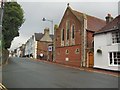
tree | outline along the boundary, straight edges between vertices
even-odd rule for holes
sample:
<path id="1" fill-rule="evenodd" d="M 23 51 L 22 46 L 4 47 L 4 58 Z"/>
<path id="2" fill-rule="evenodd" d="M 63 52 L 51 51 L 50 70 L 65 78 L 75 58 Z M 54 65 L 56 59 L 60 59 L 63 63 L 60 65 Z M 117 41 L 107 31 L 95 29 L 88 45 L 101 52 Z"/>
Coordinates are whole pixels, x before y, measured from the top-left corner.
<path id="1" fill-rule="evenodd" d="M 5 5 L 4 8 L 3 20 L 3 24 L 1 25 L 3 25 L 2 30 L 3 40 L 2 44 L 3 42 L 3 48 L 7 49 L 10 48 L 11 44 L 11 43 L 14 38 L 15 37 L 19 36 L 19 31 L 18 33 L 19 29 L 24 22 L 24 14 L 23 10 L 20 5 L 16 2 L 5 2 L 4 5 Z"/>
<path id="2" fill-rule="evenodd" d="M 56 23 L 54 26 L 54 30 L 58 29 L 58 25 Z"/>

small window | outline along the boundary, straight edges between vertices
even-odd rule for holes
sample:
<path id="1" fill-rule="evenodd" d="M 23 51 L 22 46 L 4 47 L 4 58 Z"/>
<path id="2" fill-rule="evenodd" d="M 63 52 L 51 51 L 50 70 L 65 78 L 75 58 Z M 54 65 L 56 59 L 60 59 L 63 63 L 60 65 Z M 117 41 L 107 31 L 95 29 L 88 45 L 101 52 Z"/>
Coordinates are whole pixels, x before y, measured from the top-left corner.
<path id="1" fill-rule="evenodd" d="M 97 49 L 97 53 L 102 54 L 102 50 L 101 49 Z"/>
<path id="2" fill-rule="evenodd" d="M 112 43 L 120 43 L 120 32 L 112 32 Z"/>
<path id="3" fill-rule="evenodd" d="M 69 50 L 65 50 L 67 51 L 64 53 L 69 54 Z"/>
<path id="4" fill-rule="evenodd" d="M 75 51 L 75 54 L 79 54 L 79 50 L 78 47 Z"/>

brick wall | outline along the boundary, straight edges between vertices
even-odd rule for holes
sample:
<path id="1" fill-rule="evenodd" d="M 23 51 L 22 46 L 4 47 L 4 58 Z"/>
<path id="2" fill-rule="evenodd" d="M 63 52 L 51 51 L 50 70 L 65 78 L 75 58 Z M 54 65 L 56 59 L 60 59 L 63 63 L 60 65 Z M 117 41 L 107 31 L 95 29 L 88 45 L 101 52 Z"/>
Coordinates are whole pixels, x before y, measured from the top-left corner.
<path id="1" fill-rule="evenodd" d="M 82 66 L 86 66 L 86 63 L 88 59 L 87 56 L 87 52 L 90 52 L 91 48 L 92 50 L 93 44 L 93 34 L 94 32 L 89 30 L 98 30 L 98 28 L 102 27 L 102 23 L 104 26 L 104 21 L 101 20 L 78 12 L 73 10 L 69 7 L 67 7 L 67 8 L 62 19 L 61 20 L 60 24 L 58 28 L 55 32 L 56 33 L 55 40 L 55 61 L 59 63 L 68 64 L 66 65 L 80 66 L 78 67 Z M 75 27 L 75 35 L 74 42 L 75 40 L 75 45 L 72 45 L 73 39 L 71 39 L 71 33 L 72 29 L 71 28 L 73 24 Z M 66 22 L 68 22 L 69 20 L 70 26 L 69 36 L 69 40 L 66 39 L 67 28 L 65 27 L 67 26 Z M 64 41 L 61 40 L 61 33 L 64 28 Z M 75 50 L 78 48 L 79 50 L 79 54 L 75 54 Z M 69 52 L 69 54 L 65 54 L 66 50 L 70 51 Z M 67 58 L 69 58 L 69 60 L 67 61 L 64 60 Z M 85 19 L 84 15 L 85 16 L 87 17 L 85 21 Z M 68 43 L 69 45 L 66 44 Z M 94 23 L 96 24 L 93 24 Z"/>
<path id="2" fill-rule="evenodd" d="M 88 31 L 87 32 L 87 48 L 92 48 L 93 46 L 93 39 L 94 37 L 93 36 L 94 32 Z"/>
<path id="3" fill-rule="evenodd" d="M 80 54 L 81 52 L 80 51 L 77 53 L 76 54 L 76 49 L 79 49 L 80 50 L 80 46 L 78 45 L 75 46 L 63 47 L 61 47 L 57 48 L 56 51 L 56 62 L 64 64 L 66 64 L 74 66 L 80 66 L 80 63 L 81 59 Z M 67 61 L 66 58 L 70 59 Z M 68 49 L 68 53 L 66 52 Z"/>
<path id="4" fill-rule="evenodd" d="M 55 51 L 56 49 L 55 53 L 56 51 L 55 60 L 56 62 L 69 65 L 74 66 L 80 67 L 81 59 L 81 54 L 80 56 L 81 52 L 81 42 L 80 44 L 81 40 L 81 29 L 82 31 L 81 26 L 81 24 L 79 20 L 75 17 L 69 9 L 65 12 L 65 15 L 64 15 L 62 20 L 59 26 L 58 30 L 56 30 L 56 34 L 55 41 L 56 39 L 55 43 L 56 47 L 55 45 L 56 48 Z M 70 29 L 71 31 L 72 30 L 71 27 L 74 23 L 75 29 L 75 45 L 71 45 L 71 37 L 69 37 L 69 46 L 65 46 L 61 47 L 61 31 L 64 27 L 65 32 L 64 33 L 64 38 L 65 36 L 64 41 L 64 45 L 66 45 L 66 21 L 69 20 L 70 22 Z M 76 54 L 76 49 L 79 49 L 79 53 Z M 66 55 L 66 51 L 67 49 L 69 53 L 67 54 Z M 70 59 L 68 60 L 70 61 L 66 61 L 66 58 Z M 71 36 L 71 32 L 70 30 L 70 33 L 69 33 L 70 35 L 68 36 Z"/>
<path id="5" fill-rule="evenodd" d="M 44 58 L 42 59 L 47 60 L 48 52 L 48 45 L 52 43 L 48 42 L 42 41 L 38 41 L 37 46 L 37 57 L 39 60 L 39 56 L 41 52 L 44 54 Z"/>

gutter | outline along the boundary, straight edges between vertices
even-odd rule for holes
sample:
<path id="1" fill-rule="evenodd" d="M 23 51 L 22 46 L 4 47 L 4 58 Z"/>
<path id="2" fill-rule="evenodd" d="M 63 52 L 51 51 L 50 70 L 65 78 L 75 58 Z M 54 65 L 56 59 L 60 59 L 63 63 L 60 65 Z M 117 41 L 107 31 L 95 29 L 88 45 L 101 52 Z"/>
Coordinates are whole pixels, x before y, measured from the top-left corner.
<path id="1" fill-rule="evenodd" d="M 105 33 L 115 31 L 119 31 L 120 29 L 116 28 L 117 29 L 109 29 L 104 31 L 96 32 L 92 35 L 95 35 Z"/>

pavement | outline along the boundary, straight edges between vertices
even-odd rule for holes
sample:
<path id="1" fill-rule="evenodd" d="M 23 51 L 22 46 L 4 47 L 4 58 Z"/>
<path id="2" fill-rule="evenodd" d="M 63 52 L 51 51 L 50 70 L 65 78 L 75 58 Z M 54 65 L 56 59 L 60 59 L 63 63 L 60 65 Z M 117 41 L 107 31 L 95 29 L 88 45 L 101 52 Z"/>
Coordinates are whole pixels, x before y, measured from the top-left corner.
<path id="1" fill-rule="evenodd" d="M 92 72 L 105 74 L 117 77 L 120 77 L 120 72 L 118 71 L 112 71 L 103 69 L 95 68 L 81 67 L 70 66 L 63 64 L 65 65 L 55 62 L 54 62 L 43 60 L 35 59 L 38 61 L 40 61 L 48 63 L 55 64 L 65 67 L 77 69 L 82 70 L 89 72 Z"/>

